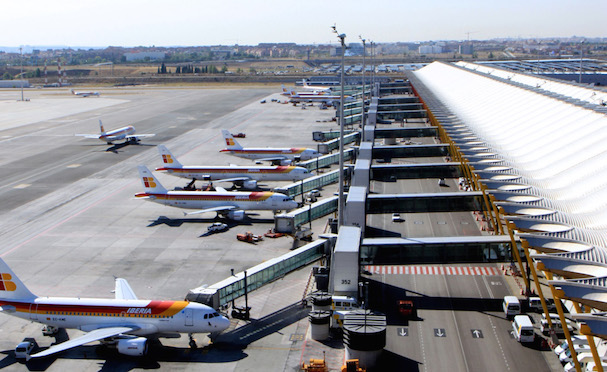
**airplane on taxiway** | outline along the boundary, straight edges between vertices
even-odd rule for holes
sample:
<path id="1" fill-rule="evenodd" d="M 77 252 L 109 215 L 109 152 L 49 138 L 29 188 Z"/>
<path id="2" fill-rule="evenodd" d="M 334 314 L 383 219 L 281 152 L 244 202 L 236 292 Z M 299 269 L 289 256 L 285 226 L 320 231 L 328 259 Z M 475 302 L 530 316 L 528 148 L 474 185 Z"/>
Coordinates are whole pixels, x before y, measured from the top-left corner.
<path id="1" fill-rule="evenodd" d="M 170 191 L 163 187 L 157 179 L 146 166 L 139 166 L 138 169 L 145 191 L 136 194 L 135 197 L 174 207 L 198 210 L 184 214 L 188 215 L 213 212 L 231 219 L 239 221 L 244 219 L 246 210 L 288 210 L 296 208 L 298 204 L 290 197 L 280 193 L 270 192 L 253 192 L 227 191 L 222 188 L 217 188 L 217 191 Z"/>
<path id="2" fill-rule="evenodd" d="M 278 162 L 282 165 L 287 165 L 296 160 L 309 160 L 321 156 L 321 153 L 313 149 L 307 148 L 244 148 L 236 141 L 230 132 L 226 130 L 222 130 L 222 134 L 226 142 L 227 148 L 220 150 L 220 152 L 224 152 L 236 156 L 253 160 L 264 161 Z"/>
<path id="3" fill-rule="evenodd" d="M 39 297 L 30 292 L 4 261 L 0 258 L 0 312 L 46 325 L 46 332 L 58 332 L 60 328 L 78 329 L 87 333 L 61 343 L 55 344 L 44 350 L 31 355 L 27 358 L 37 358 L 47 356 L 92 342 L 102 340 L 106 344 L 114 344 L 119 353 L 132 356 L 140 356 L 146 354 L 149 339 L 164 338 L 178 338 L 182 332 L 190 335 L 190 347 L 197 347 L 192 335 L 196 333 L 210 333 L 215 336 L 229 327 L 230 321 L 212 308 L 202 304 L 185 301 L 139 300 L 125 279 L 119 278 L 115 280 L 115 299 L 48 297 Z"/>
<path id="4" fill-rule="evenodd" d="M 106 132 L 103 125 L 101 120 L 99 120 L 100 132 L 99 134 L 76 134 L 76 136 L 79 136 L 92 139 L 98 139 L 105 142 L 109 145 L 109 144 L 113 144 L 114 141 L 125 140 L 125 143 L 137 143 L 140 138 L 147 137 L 151 137 L 156 135 L 154 134 L 135 134 L 136 131 L 134 126 L 131 125 L 117 129 Z"/>
<path id="5" fill-rule="evenodd" d="M 230 165 L 232 166 L 184 166 L 178 160 L 164 145 L 158 145 L 158 150 L 162 158 L 164 166 L 156 169 L 156 171 L 163 171 L 175 176 L 196 180 L 207 180 L 217 182 L 231 182 L 246 189 L 256 189 L 258 181 L 298 181 L 314 175 L 305 168 L 294 166 L 261 166 L 251 167 Z"/>
<path id="6" fill-rule="evenodd" d="M 85 92 L 79 92 L 72 89 L 71 92 L 74 96 L 75 95 L 83 97 L 96 96 L 100 96 L 100 93 L 95 91 L 96 92 L 91 91 Z"/>

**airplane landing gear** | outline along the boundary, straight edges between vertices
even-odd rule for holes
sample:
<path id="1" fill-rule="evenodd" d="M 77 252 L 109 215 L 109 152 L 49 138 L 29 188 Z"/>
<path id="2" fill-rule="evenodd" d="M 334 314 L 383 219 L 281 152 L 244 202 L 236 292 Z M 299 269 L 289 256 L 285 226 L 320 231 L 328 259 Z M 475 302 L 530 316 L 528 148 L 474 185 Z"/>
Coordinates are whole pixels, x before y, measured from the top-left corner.
<path id="1" fill-rule="evenodd" d="M 193 334 L 189 334 L 189 345 L 191 349 L 197 349 L 198 347 L 196 341 L 196 340 L 193 336 Z"/>

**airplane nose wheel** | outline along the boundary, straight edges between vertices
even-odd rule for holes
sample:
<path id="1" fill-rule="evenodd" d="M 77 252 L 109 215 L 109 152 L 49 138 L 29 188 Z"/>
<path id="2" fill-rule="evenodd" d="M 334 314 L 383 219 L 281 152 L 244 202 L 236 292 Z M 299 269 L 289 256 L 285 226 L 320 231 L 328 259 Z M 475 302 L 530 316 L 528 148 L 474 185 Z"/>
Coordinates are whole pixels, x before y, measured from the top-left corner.
<path id="1" fill-rule="evenodd" d="M 197 347 L 196 339 L 193 336 L 193 334 L 189 334 L 189 345 L 191 349 L 197 349 L 198 345 Z"/>

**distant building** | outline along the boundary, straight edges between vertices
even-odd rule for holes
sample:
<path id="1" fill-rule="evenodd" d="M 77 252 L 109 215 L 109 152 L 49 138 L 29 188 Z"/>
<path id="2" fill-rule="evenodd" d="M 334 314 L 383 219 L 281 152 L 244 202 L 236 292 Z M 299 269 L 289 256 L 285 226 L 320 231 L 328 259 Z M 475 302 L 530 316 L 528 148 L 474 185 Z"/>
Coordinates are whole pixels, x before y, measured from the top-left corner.
<path id="1" fill-rule="evenodd" d="M 443 50 L 442 46 L 438 45 L 421 45 L 423 46 L 419 46 L 418 50 L 419 54 L 439 54 L 443 52 Z"/>
<path id="2" fill-rule="evenodd" d="M 0 88 L 21 88 L 22 83 L 24 88 L 29 88 L 30 84 L 28 80 L 0 80 Z"/>
<path id="3" fill-rule="evenodd" d="M 460 44 L 459 49 L 459 54 L 471 55 L 474 54 L 474 50 L 473 45 L 472 43 L 466 43 L 464 44 Z"/>
<path id="4" fill-rule="evenodd" d="M 124 53 L 127 62 L 141 61 L 150 60 L 163 60 L 165 57 L 166 53 L 162 52 L 134 52 L 132 53 Z"/>

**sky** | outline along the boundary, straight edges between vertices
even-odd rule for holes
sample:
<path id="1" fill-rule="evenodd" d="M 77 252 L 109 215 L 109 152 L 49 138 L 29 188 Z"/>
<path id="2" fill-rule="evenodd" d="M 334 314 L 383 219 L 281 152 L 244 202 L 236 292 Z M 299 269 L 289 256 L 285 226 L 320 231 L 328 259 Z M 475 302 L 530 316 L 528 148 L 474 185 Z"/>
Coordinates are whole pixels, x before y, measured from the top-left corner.
<path id="1" fill-rule="evenodd" d="M 0 27 L 0 46 L 67 46 L 71 47 L 150 46 L 256 45 L 260 43 L 289 42 L 300 44 L 337 44 L 338 40 L 330 27 L 335 24 L 339 33 L 346 33 L 346 42 L 359 42 L 359 36 L 377 42 L 406 42 L 436 40 L 453 40 L 505 38 L 536 38 L 582 36 L 587 37 L 607 37 L 607 28 L 604 23 L 607 12 L 607 1 L 603 0 L 457 0 L 377 0 L 373 1 L 345 0 L 181 0 L 174 2 L 163 0 L 3 0 Z"/>

